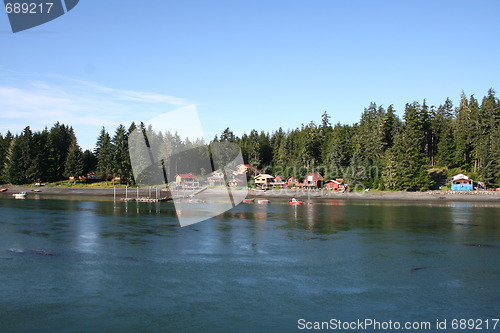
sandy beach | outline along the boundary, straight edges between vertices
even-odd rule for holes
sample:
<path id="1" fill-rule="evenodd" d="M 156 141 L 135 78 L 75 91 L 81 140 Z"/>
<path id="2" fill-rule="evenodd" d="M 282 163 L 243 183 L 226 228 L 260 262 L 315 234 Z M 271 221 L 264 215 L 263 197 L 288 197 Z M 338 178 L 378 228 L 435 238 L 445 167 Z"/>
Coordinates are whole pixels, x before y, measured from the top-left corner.
<path id="1" fill-rule="evenodd" d="M 471 192 L 443 191 L 409 192 L 387 191 L 377 191 L 341 193 L 322 190 L 310 190 L 275 189 L 266 191 L 254 190 L 249 190 L 247 197 L 252 198 L 258 197 L 265 198 L 288 198 L 313 199 L 356 200 L 413 201 L 467 201 L 500 202 L 500 192 L 490 191 L 469 191 Z M 7 188 L 8 192 L 0 193 L 0 196 L 10 196 L 15 193 L 25 192 L 42 196 L 49 195 L 67 196 L 104 197 L 114 197 L 114 188 L 56 187 L 46 187 L 24 186 L 2 185 L 0 188 Z M 225 189 L 210 189 L 204 192 L 202 196 L 217 196 L 218 194 L 225 195 Z M 120 198 L 126 196 L 126 188 L 116 188 L 116 196 Z M 149 196 L 150 191 L 148 187 L 139 189 L 139 196 Z M 128 189 L 128 197 L 134 197 L 137 195 L 137 189 L 133 187 Z M 153 188 L 150 195 L 155 196 L 155 191 Z M 164 196 L 166 192 L 162 191 L 160 196 Z M 242 191 L 233 189 L 232 191 Z M 37 190 L 41 192 L 34 192 Z"/>

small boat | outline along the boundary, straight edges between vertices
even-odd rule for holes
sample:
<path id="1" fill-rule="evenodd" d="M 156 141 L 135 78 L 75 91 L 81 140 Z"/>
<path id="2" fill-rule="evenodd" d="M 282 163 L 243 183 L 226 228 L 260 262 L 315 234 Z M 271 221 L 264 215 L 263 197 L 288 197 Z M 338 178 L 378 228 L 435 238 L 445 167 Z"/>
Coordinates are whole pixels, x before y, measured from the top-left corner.
<path id="1" fill-rule="evenodd" d="M 304 204 L 304 202 L 296 199 L 297 198 L 292 198 L 289 202 L 288 200 L 288 204 L 293 205 L 299 205 Z"/>
<path id="2" fill-rule="evenodd" d="M 12 195 L 17 199 L 23 199 L 27 197 L 27 193 L 26 192 L 22 192 L 20 193 L 16 193 Z"/>
<path id="3" fill-rule="evenodd" d="M 251 199 L 243 199 L 243 201 L 241 202 L 249 204 L 254 203 L 254 199 L 253 198 Z"/>
<path id="4" fill-rule="evenodd" d="M 258 200 L 257 203 L 260 204 L 269 204 L 270 202 L 270 200 L 266 199 L 260 199 L 262 200 Z"/>
<path id="5" fill-rule="evenodd" d="M 0 192 L 5 192 L 9 190 L 6 188 L 2 188 L 1 190 L 0 188 Z"/>

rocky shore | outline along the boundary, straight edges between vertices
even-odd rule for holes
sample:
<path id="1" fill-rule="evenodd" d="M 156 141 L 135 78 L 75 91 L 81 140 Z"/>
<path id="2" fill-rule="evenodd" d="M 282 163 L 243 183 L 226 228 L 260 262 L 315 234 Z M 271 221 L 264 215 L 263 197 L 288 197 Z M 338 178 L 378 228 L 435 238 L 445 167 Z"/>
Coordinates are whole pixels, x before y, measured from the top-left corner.
<path id="1" fill-rule="evenodd" d="M 303 199 L 309 198 L 313 199 L 320 198 L 324 199 L 347 200 L 375 200 L 398 201 L 475 201 L 500 202 L 500 192 L 490 191 L 465 191 L 461 192 L 455 191 L 437 191 L 415 192 L 391 191 L 346 192 L 345 193 L 333 192 L 325 190 L 303 190 L 279 189 L 281 190 L 255 191 L 249 191 L 249 197 L 262 197 L 291 198 L 293 197 Z"/>
<path id="2" fill-rule="evenodd" d="M 341 193 L 324 190 L 276 189 L 264 191 L 258 190 L 248 190 L 247 198 L 278 198 L 323 199 L 346 200 L 373 200 L 396 201 L 469 201 L 500 202 L 500 192 L 490 191 L 465 191 L 461 192 L 453 191 L 400 192 L 396 191 L 383 191 L 351 192 Z M 114 197 L 114 188 L 59 187 L 47 187 L 2 185 L 0 189 L 7 188 L 7 192 L 0 193 L 0 196 L 10 196 L 14 193 L 25 192 L 42 196 L 48 195 L 94 197 Z M 202 196 L 209 196 L 226 195 L 226 189 L 210 189 L 202 193 Z M 116 188 L 116 196 L 121 198 L 126 196 L 126 188 Z M 139 191 L 139 196 L 148 196 L 150 192 L 149 188 L 141 188 Z M 137 189 L 132 187 L 128 189 L 128 197 L 134 197 L 137 195 Z M 163 197 L 166 193 L 162 191 L 158 194 Z M 151 193 L 154 198 L 155 191 L 153 188 Z M 232 191 L 244 191 L 242 190 L 236 190 L 232 189 Z"/>

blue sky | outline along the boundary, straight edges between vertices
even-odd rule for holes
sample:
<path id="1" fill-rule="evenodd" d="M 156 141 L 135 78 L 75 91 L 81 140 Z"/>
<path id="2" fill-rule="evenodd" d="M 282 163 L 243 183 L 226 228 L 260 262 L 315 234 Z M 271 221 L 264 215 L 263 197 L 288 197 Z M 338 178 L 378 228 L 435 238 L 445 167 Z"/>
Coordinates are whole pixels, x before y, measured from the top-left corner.
<path id="1" fill-rule="evenodd" d="M 19 132 L 26 124 L 37 130 L 51 125 L 57 120 L 73 126 L 83 148 L 92 148 L 101 126 L 113 132 L 118 124 L 149 119 L 162 113 L 190 104 L 196 104 L 207 138 L 229 127 L 239 135 L 252 129 L 271 131 L 278 128 L 294 128 L 313 120 L 318 122 L 323 112 L 328 111 L 334 123 L 356 123 L 363 109 L 373 102 L 386 106 L 393 104 L 401 116 L 405 103 L 426 98 L 429 105 L 440 105 L 448 96 L 457 104 L 461 92 L 482 97 L 490 87 L 500 90 L 500 34 L 500 1 L 446 1 L 326 1 L 261 0 L 245 1 L 81 1 L 76 8 L 58 19 L 24 32 L 12 33 L 5 13 L 0 13 L 0 134 L 9 130 Z"/>

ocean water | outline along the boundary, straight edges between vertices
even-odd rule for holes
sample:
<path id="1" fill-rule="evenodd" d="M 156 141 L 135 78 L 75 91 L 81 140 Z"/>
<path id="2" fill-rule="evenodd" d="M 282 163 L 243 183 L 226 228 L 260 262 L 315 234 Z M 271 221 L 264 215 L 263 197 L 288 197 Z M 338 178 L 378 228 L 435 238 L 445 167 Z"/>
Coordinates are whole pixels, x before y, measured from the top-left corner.
<path id="1" fill-rule="evenodd" d="M 269 205 L 241 204 L 232 210 L 209 220 L 183 228 L 178 226 L 172 203 L 127 203 L 107 201 L 40 199 L 16 200 L 4 195 L 0 200 L 0 332 L 293 332 L 306 330 L 317 322 L 328 322 L 327 328 L 334 331 L 382 331 L 373 326 L 344 330 L 335 329 L 335 323 L 373 320 L 383 323 L 429 322 L 432 326 L 426 331 L 453 332 L 452 323 L 472 319 L 486 331 L 500 331 L 500 323 L 493 329 L 494 319 L 500 318 L 500 203 L 430 203 L 318 200 L 309 206 L 292 207 L 278 200 Z M 193 204 L 193 209 L 211 209 L 203 204 Z M 447 327 L 437 330 L 437 321 L 445 321 Z"/>

